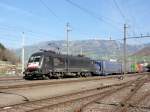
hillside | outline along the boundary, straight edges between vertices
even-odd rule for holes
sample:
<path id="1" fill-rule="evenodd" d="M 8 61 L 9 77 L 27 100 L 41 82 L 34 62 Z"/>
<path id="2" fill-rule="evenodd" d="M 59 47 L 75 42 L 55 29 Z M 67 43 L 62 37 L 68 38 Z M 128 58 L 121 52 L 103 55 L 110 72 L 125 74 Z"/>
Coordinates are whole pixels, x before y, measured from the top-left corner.
<path id="1" fill-rule="evenodd" d="M 11 64 L 16 64 L 19 60 L 14 53 L 6 48 L 5 47 L 4 45 L 0 43 L 0 61 L 7 61 L 13 63 Z"/>
<path id="2" fill-rule="evenodd" d="M 99 59 L 117 58 L 118 58 L 122 57 L 123 51 L 123 44 L 115 41 L 109 40 L 96 40 L 92 39 L 94 40 L 84 40 L 70 41 L 69 48 L 70 53 L 68 54 L 76 55 L 80 54 L 82 49 L 83 54 L 89 57 Z M 34 52 L 39 51 L 39 49 L 49 49 L 57 51 L 59 51 L 55 48 L 59 47 L 60 48 L 60 52 L 66 54 L 67 49 L 66 45 L 66 41 L 62 40 L 58 41 L 51 41 L 43 42 L 30 46 L 26 46 L 25 49 L 25 55 L 26 60 L 28 59 L 30 55 Z M 143 48 L 143 46 L 133 46 L 129 45 L 127 46 L 128 54 L 131 54 Z M 21 56 L 21 49 L 18 49 L 14 51 L 19 55 L 17 56 Z"/>
<path id="3" fill-rule="evenodd" d="M 150 56 L 150 46 L 146 47 L 144 47 L 144 48 L 133 54 L 136 56 Z"/>

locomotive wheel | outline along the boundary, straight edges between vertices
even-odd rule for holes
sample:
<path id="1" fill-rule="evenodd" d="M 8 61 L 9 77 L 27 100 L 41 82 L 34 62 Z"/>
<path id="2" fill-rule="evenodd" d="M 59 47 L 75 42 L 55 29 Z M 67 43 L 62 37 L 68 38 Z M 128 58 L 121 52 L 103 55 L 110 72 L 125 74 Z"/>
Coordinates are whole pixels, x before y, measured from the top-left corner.
<path id="1" fill-rule="evenodd" d="M 81 72 L 81 76 L 84 77 L 86 77 L 86 73 L 85 72 Z"/>
<path id="2" fill-rule="evenodd" d="M 48 75 L 44 75 L 43 78 L 44 80 L 48 80 L 49 79 Z"/>
<path id="3" fill-rule="evenodd" d="M 62 79 L 63 77 L 63 73 L 59 72 L 57 73 L 56 74 L 56 75 L 58 79 Z"/>
<path id="4" fill-rule="evenodd" d="M 85 74 L 85 77 L 88 77 L 89 75 L 89 73 L 87 71 Z"/>
<path id="5" fill-rule="evenodd" d="M 35 78 L 31 77 L 24 76 L 24 79 L 27 80 L 33 80 Z"/>
<path id="6" fill-rule="evenodd" d="M 50 79 L 51 79 L 51 76 L 50 75 L 46 76 Z"/>
<path id="7" fill-rule="evenodd" d="M 48 73 L 47 76 L 50 80 L 52 77 L 52 73 Z"/>
<path id="8" fill-rule="evenodd" d="M 87 74 L 88 77 L 91 77 L 92 75 L 91 71 L 90 73 L 89 71 Z"/>
<path id="9" fill-rule="evenodd" d="M 93 75 L 89 72 L 87 72 L 83 73 L 84 78 L 85 77 L 89 77 Z"/>
<path id="10" fill-rule="evenodd" d="M 61 76 L 56 77 L 59 79 L 60 79 L 64 78 Z"/>
<path id="11" fill-rule="evenodd" d="M 76 75 L 77 79 L 79 77 L 82 77 L 80 72 L 77 72 Z"/>
<path id="12" fill-rule="evenodd" d="M 44 77 L 42 76 L 40 77 L 39 77 L 36 79 L 43 80 L 44 80 Z"/>

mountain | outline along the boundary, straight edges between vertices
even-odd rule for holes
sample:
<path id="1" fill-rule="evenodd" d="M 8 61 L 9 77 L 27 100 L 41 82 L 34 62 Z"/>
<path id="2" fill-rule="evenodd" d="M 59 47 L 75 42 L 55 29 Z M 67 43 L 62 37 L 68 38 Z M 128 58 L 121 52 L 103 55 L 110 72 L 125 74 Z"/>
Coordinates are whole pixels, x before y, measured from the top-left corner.
<path id="1" fill-rule="evenodd" d="M 4 46 L 4 45 L 0 43 L 0 61 L 8 61 L 12 63 L 13 64 L 17 64 L 15 63 L 19 62 L 19 60 L 15 54 Z"/>
<path id="2" fill-rule="evenodd" d="M 122 57 L 123 53 L 123 44 L 115 41 L 113 40 L 98 40 L 93 39 L 89 40 L 82 40 L 70 41 L 69 44 L 69 54 L 76 55 L 80 54 L 82 50 L 82 52 L 83 54 L 89 57 L 99 59 L 117 58 L 118 58 Z M 67 49 L 66 45 L 66 41 L 62 40 L 58 41 L 51 41 L 41 42 L 37 44 L 25 47 L 25 60 L 27 61 L 30 55 L 35 52 L 39 51 L 39 49 L 46 49 L 58 51 L 58 47 L 60 48 L 59 51 L 60 52 L 64 54 L 66 54 Z M 145 46 L 145 45 L 140 46 L 138 45 L 134 46 L 130 45 L 127 45 L 127 50 L 129 55 L 136 52 Z M 14 52 L 20 57 L 21 55 L 21 49 L 14 50 L 16 51 Z"/>
<path id="3" fill-rule="evenodd" d="M 137 52 L 133 54 L 135 55 L 133 56 L 150 56 L 150 46 L 146 46 L 148 47 L 145 47 Z"/>

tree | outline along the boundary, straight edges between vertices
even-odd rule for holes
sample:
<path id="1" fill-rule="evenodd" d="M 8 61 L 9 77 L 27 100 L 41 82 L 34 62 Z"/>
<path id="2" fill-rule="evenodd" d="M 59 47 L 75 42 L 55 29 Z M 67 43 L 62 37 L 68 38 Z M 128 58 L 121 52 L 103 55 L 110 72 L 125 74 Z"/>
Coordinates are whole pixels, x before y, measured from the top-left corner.
<path id="1" fill-rule="evenodd" d="M 13 52 L 4 47 L 5 46 L 0 43 L 0 60 L 4 61 L 8 61 L 12 63 L 12 64 L 16 64 L 19 63 L 19 60 Z"/>

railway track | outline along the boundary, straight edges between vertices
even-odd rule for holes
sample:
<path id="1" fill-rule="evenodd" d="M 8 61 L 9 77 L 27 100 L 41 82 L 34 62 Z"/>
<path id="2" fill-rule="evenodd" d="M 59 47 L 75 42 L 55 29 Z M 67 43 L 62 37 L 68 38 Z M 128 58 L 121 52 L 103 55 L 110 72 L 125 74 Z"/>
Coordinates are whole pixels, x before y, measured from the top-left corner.
<path id="1" fill-rule="evenodd" d="M 150 107 L 145 105 L 146 104 L 141 105 L 141 102 L 145 101 L 148 98 L 146 97 L 150 97 L 150 89 L 146 90 L 146 93 L 145 91 L 142 87 L 147 83 L 149 83 L 150 76 L 147 76 L 147 77 L 141 80 L 138 80 L 134 83 L 133 83 L 131 87 L 127 89 L 122 91 L 118 91 L 109 95 L 108 96 L 107 98 L 97 99 L 99 100 L 89 103 L 89 105 L 83 106 L 82 107 L 80 111 L 77 111 L 80 112 L 83 110 L 84 110 L 83 112 L 99 111 L 104 112 L 130 112 L 128 111 L 135 112 L 148 112 L 150 111 Z M 139 110 L 142 109 L 144 110 Z M 141 87 L 142 89 L 141 91 Z"/>
<path id="2" fill-rule="evenodd" d="M 79 110 L 75 111 L 76 112 L 82 112 L 84 109 L 85 108 L 92 104 L 93 103 L 94 103 L 103 99 L 106 97 L 111 96 L 109 95 L 115 94 L 119 92 L 124 89 L 125 89 L 134 85 L 136 88 L 136 85 L 140 83 L 140 82 L 144 82 L 142 81 L 146 79 L 140 79 L 139 81 L 139 79 L 135 81 L 130 83 L 129 85 L 127 84 L 129 86 L 126 86 L 126 85 L 117 90 L 114 90 L 110 92 L 109 93 L 104 95 L 104 96 L 94 100 L 84 105 L 77 109 Z M 114 112 L 118 112 L 118 109 L 113 110 L 115 111 L 111 111 Z M 121 110 L 121 112 L 122 112 L 122 111 Z"/>
<path id="3" fill-rule="evenodd" d="M 144 80 L 137 82 L 134 89 L 132 89 L 130 93 L 119 103 L 121 104 L 117 106 L 112 112 L 127 112 L 129 105 L 128 101 L 129 103 L 131 99 L 139 89 L 143 86 L 146 81 L 146 79 L 144 79 Z"/>
<path id="4" fill-rule="evenodd" d="M 25 83 L 21 83 L 16 84 L 10 83 L 9 85 L 5 84 L 7 85 L 0 85 L 0 90 L 12 89 L 16 89 L 29 87 L 42 86 L 47 85 L 58 84 L 67 83 L 78 82 L 85 81 L 100 80 L 107 79 L 118 78 L 122 76 L 123 75 L 112 75 L 114 76 L 110 76 L 102 77 L 104 76 L 98 77 L 100 76 L 95 77 L 79 78 L 63 79 L 59 80 L 61 79 L 57 80 L 46 80 L 30 81 L 26 81 L 20 80 L 20 83 L 21 81 L 23 82 Z M 140 74 L 134 74 L 130 75 L 126 75 L 127 77 L 131 77 L 139 75 Z M 1 84 L 1 80 L 0 82 Z"/>
<path id="5" fill-rule="evenodd" d="M 23 80 L 21 76 L 9 76 L 3 77 L 5 76 L 1 77 L 3 76 L 0 77 L 0 82 L 3 81 L 10 81 L 14 80 L 18 81 L 19 80 Z"/>
<path id="6" fill-rule="evenodd" d="M 142 81 L 144 76 L 141 76 L 141 78 L 139 78 L 133 81 L 130 81 L 119 84 L 115 84 L 92 89 L 90 90 L 86 90 L 79 92 L 56 97 L 43 99 L 41 100 L 32 101 L 28 101 L 24 103 L 14 105 L 10 105 L 7 107 L 1 107 L 0 111 L 5 112 L 17 112 L 15 111 L 22 112 L 43 112 L 49 110 L 56 112 L 61 111 L 68 111 L 68 110 L 76 112 L 81 112 L 83 108 L 90 104 L 91 103 L 99 99 L 101 99 L 108 96 L 113 93 L 121 90 L 128 87 L 133 86 L 133 84 L 134 84 L 139 81 Z"/>
<path id="7" fill-rule="evenodd" d="M 88 81 L 97 80 L 106 79 L 117 78 L 115 77 L 93 77 L 91 78 L 79 78 L 69 79 L 55 80 L 45 80 L 35 81 L 31 81 L 28 83 L 19 84 L 9 85 L 8 86 L 6 85 L 1 86 L 0 84 L 0 90 L 13 89 L 23 88 L 30 87 L 41 86 L 48 85 L 59 84 L 68 83 L 79 82 Z"/>
<path id="8" fill-rule="evenodd" d="M 128 104 L 128 108 L 123 111 L 127 111 L 133 109 L 137 111 L 137 112 L 142 110 L 142 109 L 150 111 L 150 107 L 144 105 L 144 106 L 140 104 L 142 102 L 146 100 L 148 96 L 149 98 L 150 96 L 150 91 L 147 92 L 142 95 L 141 94 L 141 98 L 140 96 L 137 100 L 135 100 L 131 103 Z"/>
<path id="9" fill-rule="evenodd" d="M 121 106 L 119 106 L 112 112 L 128 112 L 129 108 L 134 107 L 134 108 L 143 109 L 149 109 L 150 112 L 150 107 L 141 106 L 139 105 L 140 103 L 141 102 L 145 100 L 149 95 L 150 97 L 150 90 L 144 93 L 145 94 L 140 94 L 142 95 L 138 97 L 140 98 L 134 99 L 133 98 L 136 93 L 137 95 L 137 93 L 144 85 L 148 80 L 149 82 L 150 76 L 148 76 L 148 78 L 136 84 L 135 88 L 131 90 L 131 91 L 128 95 L 128 96 L 124 98 L 121 102 Z"/>

